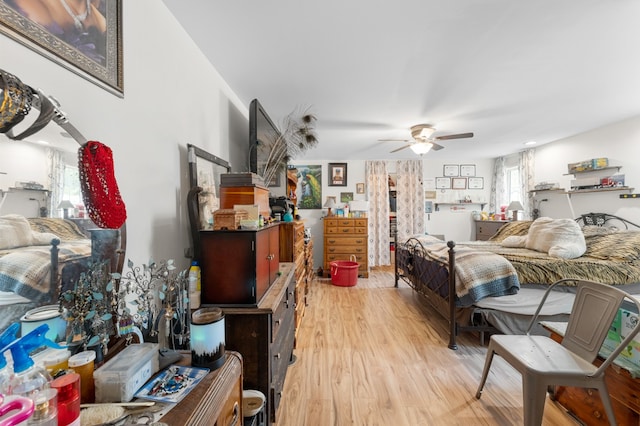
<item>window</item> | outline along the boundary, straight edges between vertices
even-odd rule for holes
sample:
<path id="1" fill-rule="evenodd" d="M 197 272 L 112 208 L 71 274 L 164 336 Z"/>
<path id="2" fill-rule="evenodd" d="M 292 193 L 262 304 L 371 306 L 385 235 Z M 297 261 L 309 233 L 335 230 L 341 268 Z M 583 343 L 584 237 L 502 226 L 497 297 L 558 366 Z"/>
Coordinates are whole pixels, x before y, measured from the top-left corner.
<path id="1" fill-rule="evenodd" d="M 64 168 L 63 185 L 62 189 L 61 200 L 69 200 L 74 206 L 83 205 L 82 193 L 81 192 L 79 174 L 79 170 L 77 166 L 65 165 Z"/>
<path id="2" fill-rule="evenodd" d="M 523 198 L 521 191 L 520 173 L 519 169 L 516 165 L 515 167 L 509 167 L 505 168 L 506 180 L 506 198 L 508 202 L 514 201 L 518 201 L 522 202 Z"/>

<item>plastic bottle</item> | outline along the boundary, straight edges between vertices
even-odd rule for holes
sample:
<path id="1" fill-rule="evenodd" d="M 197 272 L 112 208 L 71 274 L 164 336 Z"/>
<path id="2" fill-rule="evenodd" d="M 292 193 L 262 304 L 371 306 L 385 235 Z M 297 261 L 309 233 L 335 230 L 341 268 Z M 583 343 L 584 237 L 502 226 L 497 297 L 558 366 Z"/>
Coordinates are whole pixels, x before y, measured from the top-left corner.
<path id="1" fill-rule="evenodd" d="M 201 271 L 198 262 L 196 260 L 192 261 L 188 276 L 189 286 L 189 300 L 191 309 L 196 309 L 200 307 L 201 299 Z"/>
<path id="2" fill-rule="evenodd" d="M 9 392 L 11 394 L 27 397 L 33 400 L 36 409 L 26 424 L 35 425 L 57 426 L 57 390 L 50 388 L 51 377 L 45 369 L 35 365 L 29 354 L 34 350 L 46 345 L 52 347 L 60 349 L 61 347 L 44 336 L 49 330 L 48 324 L 43 324 L 6 347 L 5 351 L 10 349 L 12 357 L 14 374 L 10 381 Z"/>
<path id="3" fill-rule="evenodd" d="M 14 342 L 17 338 L 18 333 L 20 329 L 20 323 L 17 322 L 10 325 L 0 336 L 0 395 L 8 393 L 9 386 L 12 375 L 12 370 L 8 365 L 4 353 L 9 345 Z"/>

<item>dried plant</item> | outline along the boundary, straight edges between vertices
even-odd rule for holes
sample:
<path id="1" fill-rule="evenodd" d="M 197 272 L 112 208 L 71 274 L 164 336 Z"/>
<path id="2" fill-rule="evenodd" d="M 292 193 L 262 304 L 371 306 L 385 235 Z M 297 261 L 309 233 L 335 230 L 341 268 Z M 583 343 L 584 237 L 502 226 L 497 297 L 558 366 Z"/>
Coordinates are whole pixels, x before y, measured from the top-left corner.
<path id="1" fill-rule="evenodd" d="M 132 325 L 138 326 L 146 340 L 168 339 L 185 345 L 188 336 L 189 313 L 188 298 L 188 270 L 178 271 L 172 259 L 157 263 L 151 258 L 148 263 L 137 267 L 130 259 L 127 265 L 130 270 L 124 275 L 112 274 L 113 280 L 120 280 L 117 302 L 118 324 L 121 334 L 127 333 Z M 159 336 L 159 329 L 165 330 L 168 334 L 164 336 Z M 179 324 L 178 332 L 172 324 Z"/>
<path id="2" fill-rule="evenodd" d="M 103 353 L 106 354 L 109 341 L 109 336 L 115 332 L 112 321 L 112 299 L 115 295 L 113 282 L 110 275 L 107 271 L 107 262 L 90 262 L 86 271 L 81 273 L 73 289 L 62 292 L 59 297 L 59 305 L 69 326 L 68 336 L 67 340 L 69 344 L 81 344 L 85 350 L 98 344 L 102 346 Z"/>
<path id="3" fill-rule="evenodd" d="M 269 153 L 262 170 L 258 170 L 258 173 L 263 179 L 266 185 L 271 182 L 276 175 L 284 171 L 289 161 L 309 149 L 317 145 L 318 141 L 315 131 L 315 127 L 316 117 L 306 109 L 297 109 L 284 118 L 281 126 L 282 132 L 271 145 L 269 148 Z"/>

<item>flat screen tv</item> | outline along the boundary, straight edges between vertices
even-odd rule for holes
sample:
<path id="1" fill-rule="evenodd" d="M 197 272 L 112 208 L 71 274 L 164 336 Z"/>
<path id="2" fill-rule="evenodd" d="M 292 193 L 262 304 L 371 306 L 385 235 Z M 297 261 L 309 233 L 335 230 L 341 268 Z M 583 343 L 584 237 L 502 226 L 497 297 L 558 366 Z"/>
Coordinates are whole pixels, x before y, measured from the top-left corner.
<path id="1" fill-rule="evenodd" d="M 250 102 L 249 114 L 250 136 L 249 159 L 250 171 L 263 177 L 264 168 L 269 155 L 274 144 L 280 135 L 280 131 L 270 118 L 265 110 L 258 100 L 255 99 Z M 272 182 L 264 182 L 268 185 Z"/>

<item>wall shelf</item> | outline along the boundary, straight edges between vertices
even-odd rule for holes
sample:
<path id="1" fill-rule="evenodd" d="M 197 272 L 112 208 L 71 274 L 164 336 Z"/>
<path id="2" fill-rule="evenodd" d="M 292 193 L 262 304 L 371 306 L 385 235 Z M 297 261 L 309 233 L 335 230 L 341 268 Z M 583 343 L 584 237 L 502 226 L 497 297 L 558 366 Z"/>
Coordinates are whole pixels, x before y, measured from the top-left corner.
<path id="1" fill-rule="evenodd" d="M 564 176 L 568 176 L 593 173 L 602 172 L 610 170 L 614 170 L 619 171 L 622 166 L 609 166 L 607 167 L 603 167 L 601 168 L 582 171 L 564 174 Z"/>
<path id="2" fill-rule="evenodd" d="M 574 194 L 591 193 L 603 192 L 626 191 L 632 192 L 635 188 L 625 186 L 623 187 L 610 187 L 600 188 L 588 189 L 584 189 L 572 190 L 566 192 L 570 196 Z"/>
<path id="3" fill-rule="evenodd" d="M 448 202 L 434 202 L 434 211 L 439 211 L 439 207 L 442 206 L 462 206 L 473 205 L 477 205 L 481 206 L 481 210 L 484 210 L 484 206 L 488 203 L 484 202 L 456 202 L 452 203 Z"/>

